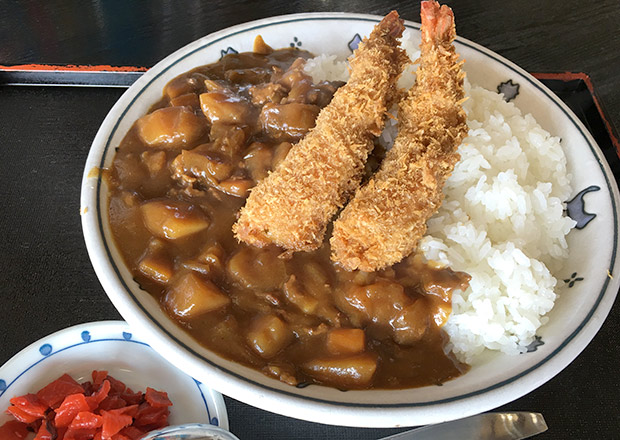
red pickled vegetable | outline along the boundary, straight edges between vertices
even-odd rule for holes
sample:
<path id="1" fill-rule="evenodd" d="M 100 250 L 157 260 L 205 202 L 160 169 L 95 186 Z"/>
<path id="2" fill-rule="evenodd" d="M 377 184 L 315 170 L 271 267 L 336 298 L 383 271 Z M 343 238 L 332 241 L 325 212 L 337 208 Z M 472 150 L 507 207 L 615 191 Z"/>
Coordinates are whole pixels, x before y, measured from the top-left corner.
<path id="1" fill-rule="evenodd" d="M 76 430 L 95 429 L 102 426 L 103 421 L 102 416 L 93 413 L 88 411 L 84 411 L 77 414 L 69 426 L 70 429 Z"/>
<path id="2" fill-rule="evenodd" d="M 140 392 L 135 392 L 135 393 L 129 388 L 128 388 L 121 394 L 121 398 L 126 401 L 128 405 L 138 404 L 142 402 L 144 399 L 144 393 Z"/>
<path id="3" fill-rule="evenodd" d="M 55 425 L 59 427 L 68 427 L 79 412 L 91 410 L 86 400 L 86 397 L 82 394 L 75 394 L 66 397 L 60 407 L 56 409 Z"/>
<path id="4" fill-rule="evenodd" d="M 0 438 L 3 440 L 20 440 L 25 439 L 29 432 L 27 428 L 27 425 L 18 421 L 11 420 L 0 426 Z"/>
<path id="5" fill-rule="evenodd" d="M 29 431 L 34 432 L 38 432 L 42 424 L 43 422 L 44 424 L 45 419 L 38 419 L 34 422 L 29 424 L 28 427 Z"/>
<path id="6" fill-rule="evenodd" d="M 129 426 L 127 427 L 122 429 L 120 433 L 121 434 L 127 437 L 131 440 L 137 440 L 143 437 L 146 433 L 146 432 L 139 429 L 133 426 Z"/>
<path id="7" fill-rule="evenodd" d="M 37 434 L 34 439 L 35 440 L 53 440 L 53 436 L 52 435 L 48 429 L 46 423 L 42 423 L 38 430 L 37 429 Z"/>
<path id="8" fill-rule="evenodd" d="M 112 413 L 123 415 L 128 415 L 134 418 L 136 417 L 138 413 L 139 407 L 136 403 L 135 405 L 131 405 L 126 407 L 113 410 L 109 411 Z"/>
<path id="9" fill-rule="evenodd" d="M 94 370 L 91 375 L 93 380 L 93 385 L 100 385 L 108 376 L 108 371 L 103 370 L 99 371 L 98 370 Z"/>
<path id="10" fill-rule="evenodd" d="M 110 382 L 111 388 L 111 393 L 118 394 L 122 393 L 126 389 L 126 385 L 122 382 L 110 376 L 107 376 L 106 379 Z"/>
<path id="11" fill-rule="evenodd" d="M 83 387 L 70 376 L 67 374 L 63 374 L 62 376 L 49 384 L 36 393 L 39 400 L 53 409 L 57 408 L 64 399 L 67 396 L 72 394 L 83 393 L 84 391 Z"/>
<path id="12" fill-rule="evenodd" d="M 170 401 L 166 392 L 160 391 L 155 390 L 149 387 L 147 387 L 145 395 L 146 400 L 151 406 L 156 407 L 165 407 L 172 406 L 172 402 Z"/>
<path id="13" fill-rule="evenodd" d="M 21 410 L 26 413 L 37 418 L 43 418 L 47 409 L 48 409 L 48 405 L 41 402 L 38 397 L 34 394 L 27 394 L 23 396 L 15 397 L 11 398 L 10 401 L 13 405 Z"/>
<path id="14" fill-rule="evenodd" d="M 119 396 L 109 396 L 101 402 L 98 408 L 101 410 L 109 410 L 121 408 L 126 406 L 127 402 Z"/>
<path id="15" fill-rule="evenodd" d="M 133 423 L 133 416 L 128 415 L 117 412 L 123 409 L 116 410 L 106 411 L 102 410 L 101 413 L 103 418 L 102 433 L 102 440 L 108 440 L 114 435 L 120 432 L 123 428 L 128 426 Z"/>
<path id="16" fill-rule="evenodd" d="M 35 422 L 39 418 L 27 413 L 23 410 L 15 406 L 11 406 L 7 409 L 7 413 L 11 414 L 15 419 L 22 423 L 29 424 Z"/>
<path id="17" fill-rule="evenodd" d="M 0 426 L 0 440 L 22 440 L 27 438 L 29 432 L 36 433 L 35 440 L 137 440 L 143 437 L 147 431 L 163 427 L 168 425 L 169 408 L 172 404 L 166 392 L 160 391 L 147 387 L 146 392 L 135 392 L 120 381 L 108 375 L 108 372 L 95 370 L 92 374 L 92 382 L 88 381 L 80 384 L 66 374 L 52 382 L 36 393 L 12 398 L 7 412 L 17 419 Z"/>
<path id="18" fill-rule="evenodd" d="M 64 435 L 63 440 L 91 440 L 97 432 L 96 429 L 75 429 L 69 428 Z"/>
<path id="19" fill-rule="evenodd" d="M 168 407 L 152 407 L 147 403 L 140 405 L 140 409 L 135 419 L 134 425 L 139 428 L 149 431 L 155 429 L 167 426 L 167 420 L 169 413 Z"/>
<path id="20" fill-rule="evenodd" d="M 108 380 L 104 380 L 103 384 L 100 384 L 100 388 L 91 395 L 85 398 L 91 410 L 95 410 L 101 403 L 102 401 L 106 399 L 111 388 L 110 382 Z"/>
<path id="21" fill-rule="evenodd" d="M 56 440 L 64 440 L 66 432 L 68 431 L 68 428 L 66 427 L 56 428 L 57 435 Z"/>
<path id="22" fill-rule="evenodd" d="M 85 396 L 89 396 L 91 395 L 100 387 L 98 386 L 94 386 L 91 381 L 88 381 L 81 383 L 82 388 L 83 387 Z"/>

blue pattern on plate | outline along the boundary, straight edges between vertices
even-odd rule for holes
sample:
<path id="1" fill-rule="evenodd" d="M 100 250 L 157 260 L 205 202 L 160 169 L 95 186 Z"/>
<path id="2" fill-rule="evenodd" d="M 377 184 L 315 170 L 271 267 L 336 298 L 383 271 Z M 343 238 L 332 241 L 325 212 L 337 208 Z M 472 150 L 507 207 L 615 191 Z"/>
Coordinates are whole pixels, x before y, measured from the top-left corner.
<path id="1" fill-rule="evenodd" d="M 210 421 L 211 425 L 218 426 L 219 426 L 219 421 L 217 417 L 212 417 Z"/>
<path id="2" fill-rule="evenodd" d="M 361 36 L 360 35 L 356 33 L 352 39 L 348 43 L 348 47 L 352 52 L 356 50 L 358 48 L 359 44 L 362 40 Z"/>
<path id="3" fill-rule="evenodd" d="M 290 43 L 290 47 L 294 48 L 296 47 L 300 47 L 302 46 L 302 42 L 296 37 L 294 37 L 293 40 L 294 41 Z"/>
<path id="4" fill-rule="evenodd" d="M 49 344 L 43 344 L 39 349 L 39 351 L 42 355 L 47 356 L 52 352 L 52 346 Z"/>
<path id="5" fill-rule="evenodd" d="M 577 272 L 573 272 L 575 273 L 572 273 L 570 278 L 568 279 L 566 279 L 562 280 L 567 284 L 569 288 L 572 288 L 576 282 L 581 281 L 585 280 L 584 279 L 583 277 L 577 277 Z"/>
<path id="6" fill-rule="evenodd" d="M 528 353 L 536 351 L 538 347 L 543 345 L 545 344 L 540 336 L 535 336 L 535 340 L 530 344 L 526 346 L 527 352 Z"/>
<path id="7" fill-rule="evenodd" d="M 229 47 L 225 50 L 220 50 L 221 56 L 221 58 L 229 54 L 238 54 L 238 51 L 231 47 Z"/>
<path id="8" fill-rule="evenodd" d="M 88 331 L 84 331 L 81 333 L 81 337 L 84 342 L 89 342 L 91 339 L 90 332 Z"/>
<path id="9" fill-rule="evenodd" d="M 585 202 L 583 199 L 586 194 L 590 192 L 599 191 L 601 187 L 594 185 L 592 185 L 581 191 L 571 200 L 567 204 L 567 208 L 566 208 L 568 216 L 577 222 L 575 229 L 583 229 L 591 221 L 596 217 L 596 214 L 592 214 L 585 211 Z"/>
<path id="10" fill-rule="evenodd" d="M 7 386 L 5 380 L 0 379 L 0 392 L 4 391 L 5 389 L 6 391 Z"/>
<path id="11" fill-rule="evenodd" d="M 510 78 L 510 80 L 500 83 L 497 88 L 498 93 L 503 94 L 505 102 L 509 102 L 516 98 L 519 93 L 519 89 L 520 87 L 518 83 L 514 83 Z"/>
<path id="12" fill-rule="evenodd" d="M 130 340 L 132 338 L 132 334 L 128 332 L 123 332 L 122 335 L 125 340 Z"/>

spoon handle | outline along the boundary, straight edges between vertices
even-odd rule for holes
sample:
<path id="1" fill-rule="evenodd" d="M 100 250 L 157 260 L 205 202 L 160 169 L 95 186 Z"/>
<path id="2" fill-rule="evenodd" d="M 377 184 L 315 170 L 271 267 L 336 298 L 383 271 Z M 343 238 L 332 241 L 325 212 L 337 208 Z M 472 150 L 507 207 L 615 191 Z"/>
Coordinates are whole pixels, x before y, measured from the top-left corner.
<path id="1" fill-rule="evenodd" d="M 489 440 L 510 440 L 527 438 L 543 432 L 547 430 L 546 422 L 540 413 L 524 412 L 516 412 L 512 413 L 485 413 L 453 421 L 422 427 L 380 439 L 381 440 L 462 440 L 466 439 Z"/>

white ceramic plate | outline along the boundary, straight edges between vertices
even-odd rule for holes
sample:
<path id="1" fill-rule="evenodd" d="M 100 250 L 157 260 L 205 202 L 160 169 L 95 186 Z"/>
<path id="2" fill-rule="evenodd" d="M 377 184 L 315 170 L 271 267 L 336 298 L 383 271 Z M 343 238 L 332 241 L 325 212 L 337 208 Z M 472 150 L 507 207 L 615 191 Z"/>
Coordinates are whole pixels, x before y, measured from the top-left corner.
<path id="1" fill-rule="evenodd" d="M 104 321 L 78 325 L 47 336 L 25 348 L 0 368 L 0 425 L 13 418 L 3 411 L 10 405 L 9 400 L 13 397 L 35 392 L 65 373 L 81 383 L 90 380 L 92 370 L 106 370 L 113 377 L 123 382 L 135 391 L 145 390 L 147 386 L 159 390 L 166 391 L 173 404 L 170 410 L 169 423 L 173 425 L 196 422 L 228 428 L 226 408 L 222 396 L 205 385 L 180 371 L 161 357 L 124 321 Z"/>
<path id="2" fill-rule="evenodd" d="M 192 68 L 217 61 L 224 53 L 250 51 L 254 37 L 260 33 L 272 47 L 296 46 L 313 52 L 349 56 L 360 36 L 367 35 L 381 17 L 367 15 L 330 13 L 282 16 L 239 25 L 207 36 L 181 49 L 154 66 L 123 95 L 104 121 L 93 143 L 85 169 L 81 202 L 84 234 L 92 262 L 105 291 L 127 321 L 144 331 L 149 343 L 166 358 L 187 373 L 213 385 L 219 391 L 252 405 L 289 416 L 330 424 L 378 427 L 420 425 L 467 416 L 497 407 L 532 391 L 562 370 L 582 351 L 601 326 L 613 303 L 620 281 L 618 269 L 618 190 L 612 174 L 593 138 L 570 110 L 555 95 L 522 69 L 491 51 L 464 39 L 457 39 L 457 49 L 466 61 L 465 68 L 470 82 L 492 90 L 502 89 L 526 113 L 531 113 L 546 130 L 562 138 L 576 199 L 571 205 L 571 214 L 584 225 L 569 235 L 570 256 L 562 273 L 557 273 L 560 297 L 549 317 L 549 323 L 538 331 L 539 340 L 532 352 L 514 357 L 493 354 L 480 358 L 467 374 L 441 386 L 391 391 L 341 391 L 317 386 L 296 389 L 266 377 L 260 373 L 225 360 L 202 347 L 173 323 L 149 294 L 140 290 L 122 261 L 111 236 L 107 214 L 107 186 L 92 170 L 110 166 L 117 146 L 133 123 L 161 98 L 163 86 L 172 78 Z M 412 38 L 419 42 L 419 24 L 407 22 Z M 578 209 L 581 201 L 585 201 L 587 209 Z"/>

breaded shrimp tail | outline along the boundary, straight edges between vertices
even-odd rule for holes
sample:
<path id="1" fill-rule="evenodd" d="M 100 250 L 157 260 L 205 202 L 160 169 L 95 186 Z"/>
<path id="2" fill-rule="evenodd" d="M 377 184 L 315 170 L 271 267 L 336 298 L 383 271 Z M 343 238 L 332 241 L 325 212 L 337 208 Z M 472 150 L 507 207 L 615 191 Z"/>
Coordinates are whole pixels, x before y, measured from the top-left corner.
<path id="1" fill-rule="evenodd" d="M 332 259 L 348 270 L 360 269 L 366 271 L 378 270 L 398 262 L 413 251 L 426 230 L 426 221 L 437 211 L 443 200 L 442 188 L 460 157 L 456 150 L 467 133 L 466 116 L 461 106 L 464 95 L 463 85 L 464 75 L 452 42 L 456 36 L 452 10 L 433 1 L 425 1 L 421 3 L 422 33 L 421 52 L 416 84 L 399 103 L 399 132 L 393 147 L 388 153 L 379 170 L 366 186 L 360 189 L 335 223 L 331 240 Z"/>
<path id="2" fill-rule="evenodd" d="M 233 230 L 239 240 L 260 247 L 272 243 L 291 251 L 309 251 L 318 248 L 322 243 L 328 223 L 358 187 L 366 160 L 373 147 L 373 137 L 378 136 L 383 129 L 386 112 L 397 93 L 396 82 L 408 60 L 397 39 L 405 28 L 396 11 L 392 11 L 374 29 L 369 37 L 361 42 L 350 63 L 350 80 L 336 92 L 332 100 L 318 115 L 315 128 L 291 150 L 286 158 L 275 171 L 257 185 L 252 191 Z"/>

